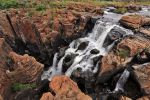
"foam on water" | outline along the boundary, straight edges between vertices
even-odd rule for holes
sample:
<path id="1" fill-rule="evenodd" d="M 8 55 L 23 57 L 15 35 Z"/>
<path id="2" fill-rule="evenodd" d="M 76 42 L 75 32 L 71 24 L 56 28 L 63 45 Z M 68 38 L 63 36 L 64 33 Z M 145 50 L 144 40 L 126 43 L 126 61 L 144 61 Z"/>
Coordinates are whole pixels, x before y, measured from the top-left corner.
<path id="1" fill-rule="evenodd" d="M 108 36 L 108 34 L 115 34 L 111 32 L 112 30 L 113 29 L 118 28 L 125 33 L 123 36 L 131 34 L 133 34 L 132 31 L 128 30 L 113 23 L 109 22 L 104 22 L 100 20 L 98 20 L 95 25 L 91 34 L 90 32 L 86 37 L 77 39 L 75 40 L 71 43 L 70 44 L 68 48 L 65 52 L 65 54 L 58 62 L 57 58 L 58 54 L 56 53 L 54 56 L 53 62 L 53 66 L 49 68 L 49 70 L 44 72 L 42 76 L 41 77 L 42 80 L 47 79 L 51 80 L 53 76 L 58 75 L 64 74 L 68 76 L 71 76 L 72 72 L 78 68 L 81 68 L 82 71 L 86 71 L 88 70 L 94 73 L 95 73 L 98 71 L 99 67 L 98 62 L 95 66 L 93 59 L 102 55 L 103 56 L 107 54 L 113 47 L 117 39 L 110 44 L 104 47 L 103 44 L 104 46 L 105 41 Z M 72 64 L 64 73 L 62 72 L 63 66 L 63 62 L 66 56 L 71 54 L 75 54 L 77 55 L 74 59 L 73 63 Z M 83 43 L 84 42 L 88 42 L 88 45 L 82 50 L 81 50 L 78 48 L 81 43 Z M 95 49 L 99 51 L 98 53 L 94 54 L 91 53 L 91 49 L 92 50 Z"/>

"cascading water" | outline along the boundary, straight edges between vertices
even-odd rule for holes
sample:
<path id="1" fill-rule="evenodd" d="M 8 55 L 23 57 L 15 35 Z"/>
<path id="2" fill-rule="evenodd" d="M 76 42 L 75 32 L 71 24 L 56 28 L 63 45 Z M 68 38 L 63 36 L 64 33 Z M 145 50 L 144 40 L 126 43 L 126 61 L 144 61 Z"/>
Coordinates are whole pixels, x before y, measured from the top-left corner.
<path id="1" fill-rule="evenodd" d="M 48 70 L 49 71 L 45 71 L 41 77 L 42 80 L 46 79 L 51 80 L 53 76 L 58 75 L 64 74 L 68 76 L 71 76 L 72 72 L 77 69 L 81 69 L 82 72 L 87 71 L 92 71 L 90 72 L 95 73 L 97 72 L 99 68 L 98 64 L 98 60 L 95 65 L 94 58 L 106 55 L 113 47 L 114 45 L 118 40 L 126 35 L 133 34 L 132 31 L 126 29 L 115 24 L 111 22 L 105 22 L 100 20 L 102 19 L 99 19 L 96 23 L 92 33 L 89 33 L 86 37 L 77 39 L 72 42 L 69 46 L 67 50 L 66 49 L 65 54 L 58 62 L 58 54 L 57 52 L 54 56 L 52 68 L 51 66 Z M 63 64 L 65 62 L 70 62 L 69 67 L 64 67 Z M 70 57 L 73 55 L 74 55 L 74 57 Z M 72 60 L 72 64 L 71 62 Z M 117 31 L 118 30 L 120 31 Z"/>

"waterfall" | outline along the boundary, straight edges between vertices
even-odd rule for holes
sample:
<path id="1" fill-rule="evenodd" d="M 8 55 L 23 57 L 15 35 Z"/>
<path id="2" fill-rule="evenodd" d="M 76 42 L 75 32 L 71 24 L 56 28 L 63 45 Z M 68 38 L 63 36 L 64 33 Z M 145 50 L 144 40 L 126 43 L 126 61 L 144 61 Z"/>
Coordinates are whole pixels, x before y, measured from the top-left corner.
<path id="1" fill-rule="evenodd" d="M 65 54 L 58 62 L 57 57 L 58 53 L 57 52 L 54 56 L 52 68 L 51 66 L 48 70 L 49 71 L 45 71 L 41 77 L 42 80 L 47 79 L 51 80 L 53 76 L 57 75 L 61 75 L 64 74 L 68 76 L 71 76 L 72 72 L 77 69 L 80 68 L 82 72 L 87 71 L 92 71 L 90 72 L 95 73 L 97 72 L 99 68 L 98 61 L 97 61 L 96 65 L 94 59 L 101 56 L 105 56 L 113 47 L 116 41 L 126 35 L 133 34 L 132 31 L 126 29 L 118 25 L 111 22 L 103 22 L 102 20 L 98 20 L 95 25 L 92 32 L 87 35 L 86 37 L 77 39 L 71 42 L 68 48 L 65 52 Z M 74 60 L 71 61 L 73 61 L 71 65 L 69 67 L 65 68 L 64 68 L 63 63 L 67 56 Z M 77 55 L 73 58 L 70 57 L 73 57 L 70 55 Z M 106 40 L 111 40 L 111 43 L 110 43 Z M 111 37 L 115 37 L 115 39 L 111 39 Z M 65 69 L 65 72 L 62 71 Z M 105 47 L 104 45 L 105 43 Z"/>

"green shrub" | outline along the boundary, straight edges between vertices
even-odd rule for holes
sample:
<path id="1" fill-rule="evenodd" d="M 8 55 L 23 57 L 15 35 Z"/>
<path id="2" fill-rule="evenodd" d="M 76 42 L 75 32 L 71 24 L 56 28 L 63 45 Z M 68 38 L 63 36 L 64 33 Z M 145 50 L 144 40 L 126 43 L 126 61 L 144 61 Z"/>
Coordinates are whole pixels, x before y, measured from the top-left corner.
<path id="1" fill-rule="evenodd" d="M 129 56 L 130 55 L 130 51 L 125 49 L 120 49 L 117 51 L 117 55 L 121 57 L 121 58 L 125 58 Z"/>
<path id="2" fill-rule="evenodd" d="M 0 9 L 4 9 L 13 8 L 17 8 L 19 5 L 17 1 L 18 0 L 0 0 Z"/>
<path id="3" fill-rule="evenodd" d="M 42 11 L 46 10 L 46 6 L 43 4 L 38 4 L 40 5 L 36 5 L 36 10 L 38 11 Z"/>
<path id="4" fill-rule="evenodd" d="M 25 84 L 19 83 L 15 83 L 13 84 L 12 84 L 11 88 L 14 92 L 23 90 L 28 89 L 35 88 L 36 86 L 37 85 L 33 83 L 31 84 Z"/>

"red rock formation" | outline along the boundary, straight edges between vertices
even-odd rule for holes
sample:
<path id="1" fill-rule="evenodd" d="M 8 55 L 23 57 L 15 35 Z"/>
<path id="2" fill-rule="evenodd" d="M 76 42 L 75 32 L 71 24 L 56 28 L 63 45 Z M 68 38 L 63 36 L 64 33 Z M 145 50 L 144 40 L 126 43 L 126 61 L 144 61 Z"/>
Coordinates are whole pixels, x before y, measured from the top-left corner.
<path id="1" fill-rule="evenodd" d="M 7 44 L 3 38 L 0 38 L 0 96 L 1 94 L 3 98 L 5 94 L 6 96 L 8 92 L 7 89 L 8 91 L 11 83 L 10 80 L 7 75 L 6 72 L 6 71 L 8 68 L 7 64 L 8 58 L 9 51 L 10 53 L 12 51 L 8 44 Z"/>
<path id="2" fill-rule="evenodd" d="M 78 87 L 76 83 L 72 81 L 69 77 L 65 76 L 55 76 L 50 83 L 50 85 L 49 85 L 52 90 L 55 94 L 55 96 L 51 96 L 53 95 L 49 92 L 44 94 L 43 95 L 40 100 L 67 100 L 65 99 L 74 100 L 93 100 L 87 95 L 86 95 L 83 93 L 81 91 Z"/>
<path id="3" fill-rule="evenodd" d="M 9 56 L 13 63 L 9 65 L 12 67 L 12 71 L 8 72 L 7 73 L 7 74 L 11 80 L 13 82 L 26 83 L 35 82 L 41 73 L 42 73 L 44 65 L 39 63 L 39 62 L 36 61 L 35 58 L 30 56 L 26 54 L 22 56 L 17 54 L 14 52 L 10 52 Z"/>
<path id="4" fill-rule="evenodd" d="M 150 95 L 150 63 L 143 65 L 138 65 L 132 66 L 135 68 L 134 73 L 135 71 L 135 75 L 141 87 L 141 89 L 143 89 L 144 90 L 146 94 Z"/>
<path id="5" fill-rule="evenodd" d="M 144 49 L 149 47 L 148 46 L 150 43 L 150 41 L 147 39 L 142 37 L 136 36 L 132 36 L 134 37 L 130 37 L 123 40 L 118 44 L 117 48 L 120 49 L 118 48 L 128 49 L 130 52 L 130 56 L 133 56 L 140 51 L 142 50 L 140 49 Z"/>
<path id="6" fill-rule="evenodd" d="M 137 29 L 144 25 L 149 25 L 150 23 L 150 18 L 148 17 L 146 17 L 138 15 L 126 15 L 128 16 L 123 16 L 120 20 L 120 22 L 121 24 L 130 28 Z"/>

